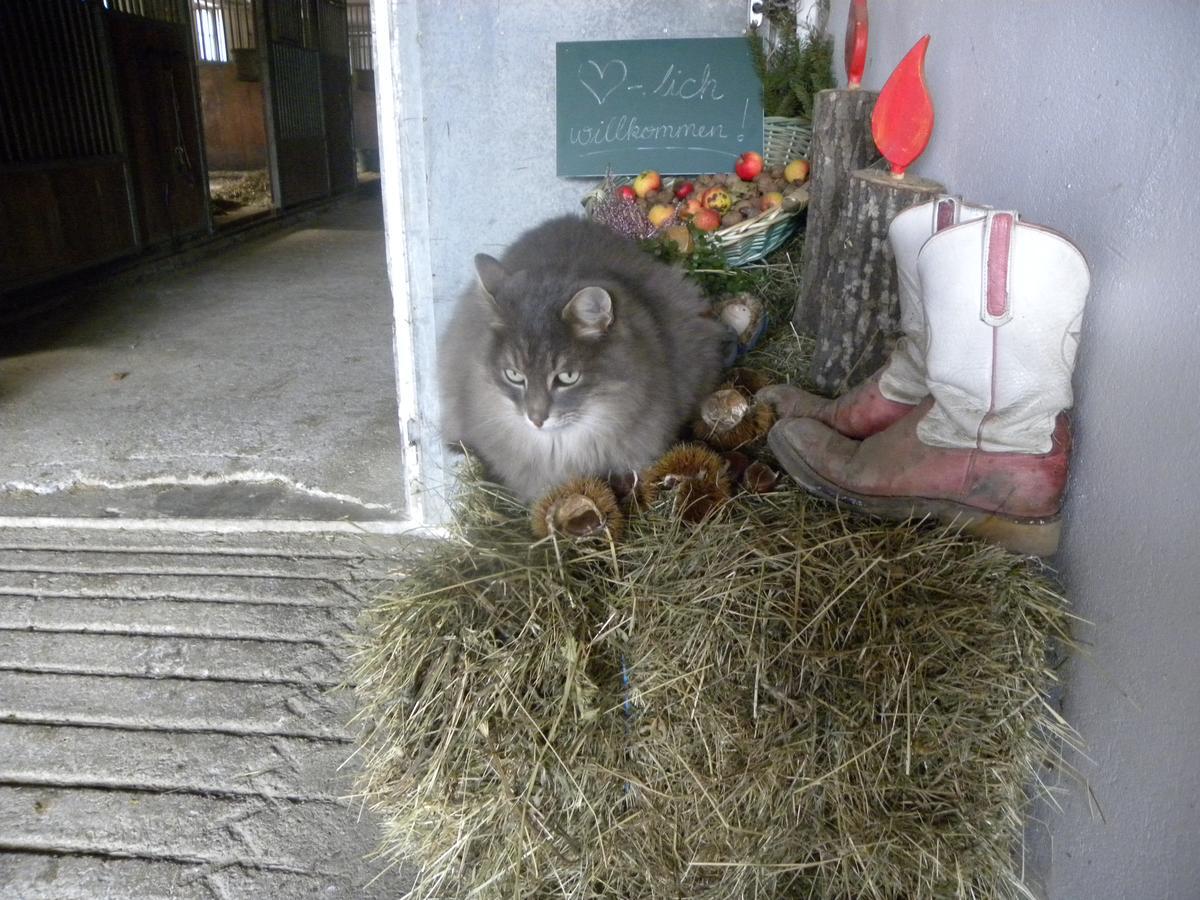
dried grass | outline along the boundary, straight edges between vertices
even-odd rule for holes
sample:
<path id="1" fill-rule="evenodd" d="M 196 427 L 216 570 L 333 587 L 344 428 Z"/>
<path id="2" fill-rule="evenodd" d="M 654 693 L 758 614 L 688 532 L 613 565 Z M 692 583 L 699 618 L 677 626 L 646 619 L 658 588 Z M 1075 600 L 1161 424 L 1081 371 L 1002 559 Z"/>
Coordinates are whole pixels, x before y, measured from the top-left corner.
<path id="1" fill-rule="evenodd" d="M 669 495 L 628 520 L 620 544 L 530 541 L 527 510 L 468 470 L 453 539 L 413 549 L 396 584 L 372 606 L 354 675 L 367 729 L 360 789 L 384 822 L 381 855 L 420 863 L 413 897 L 715 898 L 1010 898 L 1031 896 L 1021 880 L 1018 852 L 1031 786 L 1072 733 L 1045 698 L 1055 682 L 1049 651 L 1070 645 L 1066 603 L 1039 564 L 938 528 L 865 522 L 795 489 L 737 497 L 698 527 L 674 518 Z M 804 369 L 811 343 L 784 326 L 742 362 L 784 380 Z M 785 253 L 768 263 L 764 294 L 778 326 L 795 293 L 795 267 Z"/>
<path id="2" fill-rule="evenodd" d="M 808 364 L 815 348 L 815 339 L 808 335 L 801 334 L 791 325 L 791 313 L 796 300 L 800 278 L 800 261 L 803 241 L 802 237 L 772 254 L 766 261 L 746 267 L 745 271 L 754 275 L 757 283 L 755 293 L 763 300 L 771 325 L 768 336 L 751 352 L 737 364 L 761 371 L 777 383 L 794 383 L 812 390 L 812 385 L 807 376 Z"/>
<path id="3" fill-rule="evenodd" d="M 211 176 L 210 195 L 214 201 L 222 201 L 234 207 L 264 205 L 271 205 L 271 188 L 268 173 L 263 170 L 236 174 L 228 177 Z"/>
<path id="4" fill-rule="evenodd" d="M 1043 698 L 1054 679 L 1046 660 L 1052 642 L 1069 640 L 1064 600 L 1033 564 L 988 546 L 923 526 L 867 525 L 797 491 L 739 498 L 700 528 L 682 525 L 659 507 L 633 520 L 621 545 L 582 547 L 526 540 L 527 511 L 477 480 L 466 489 L 457 539 L 423 549 L 410 560 L 402 580 L 369 611 L 371 640 L 358 657 L 356 682 L 372 730 L 361 789 L 385 822 L 384 855 L 418 858 L 422 867 L 414 897 L 888 898 L 1024 896 L 1015 860 L 1030 783 L 1067 730 Z"/>

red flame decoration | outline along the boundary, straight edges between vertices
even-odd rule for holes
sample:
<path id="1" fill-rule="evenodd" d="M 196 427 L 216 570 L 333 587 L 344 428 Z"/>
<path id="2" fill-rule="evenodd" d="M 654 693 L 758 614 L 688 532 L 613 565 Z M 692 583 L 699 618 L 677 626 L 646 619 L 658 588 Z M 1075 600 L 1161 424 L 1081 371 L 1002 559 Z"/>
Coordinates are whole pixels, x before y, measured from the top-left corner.
<path id="1" fill-rule="evenodd" d="M 868 21 L 867 0 L 853 0 L 849 7 L 845 40 L 844 57 L 848 86 L 854 90 L 860 87 L 864 71 L 868 40 Z"/>
<path id="2" fill-rule="evenodd" d="M 927 34 L 917 42 L 896 68 L 880 92 L 872 117 L 872 136 L 880 152 L 890 162 L 893 177 L 900 178 L 906 169 L 926 148 L 932 132 L 934 121 L 934 110 L 926 85 L 924 69 L 925 55 L 931 37 Z"/>

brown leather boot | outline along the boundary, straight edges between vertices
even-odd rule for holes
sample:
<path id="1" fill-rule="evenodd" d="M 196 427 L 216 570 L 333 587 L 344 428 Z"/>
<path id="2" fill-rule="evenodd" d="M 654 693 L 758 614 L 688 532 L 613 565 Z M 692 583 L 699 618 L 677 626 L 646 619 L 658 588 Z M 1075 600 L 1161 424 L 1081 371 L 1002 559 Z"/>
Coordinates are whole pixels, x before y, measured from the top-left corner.
<path id="1" fill-rule="evenodd" d="M 861 439 L 881 431 L 901 418 L 913 409 L 913 404 L 896 401 L 884 396 L 879 385 L 882 370 L 847 393 L 833 399 L 825 398 L 790 385 L 771 385 L 756 393 L 756 399 L 771 404 L 779 418 L 796 417 L 810 417 L 818 420 L 846 437 Z"/>
<path id="2" fill-rule="evenodd" d="M 935 402 L 929 398 L 892 426 L 860 442 L 845 437 L 813 418 L 794 418 L 777 423 L 769 437 L 769 445 L 788 474 L 810 491 L 883 518 L 901 520 L 931 516 L 1018 553 L 1045 556 L 1056 551 L 1061 528 L 1060 509 L 1067 482 L 1071 436 L 1067 415 L 1060 415 L 1053 433 L 1050 452 L 1038 454 L 932 447 L 920 442 L 916 428 Z"/>
<path id="3" fill-rule="evenodd" d="M 851 440 L 813 418 L 786 419 L 775 426 L 768 440 L 783 467 L 800 483 L 815 492 L 887 518 L 933 517 L 951 522 L 1016 552 L 1048 556 L 1058 548 L 1060 511 L 1068 473 L 1070 430 L 1064 411 L 1072 405 L 1071 377 L 1089 280 L 1086 261 L 1070 241 L 1051 230 L 1021 222 L 1014 212 L 991 211 L 982 219 L 949 228 L 931 237 L 921 250 L 918 262 L 929 337 L 925 359 L 930 396 L 887 428 L 861 441 Z"/>

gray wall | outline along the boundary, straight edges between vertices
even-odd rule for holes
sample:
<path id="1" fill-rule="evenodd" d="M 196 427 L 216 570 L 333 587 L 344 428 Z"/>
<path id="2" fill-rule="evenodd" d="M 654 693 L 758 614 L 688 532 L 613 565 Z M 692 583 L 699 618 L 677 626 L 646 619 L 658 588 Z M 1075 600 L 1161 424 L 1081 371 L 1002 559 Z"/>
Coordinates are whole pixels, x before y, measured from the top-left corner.
<path id="1" fill-rule="evenodd" d="M 429 209 L 435 302 L 451 302 L 472 277 L 471 258 L 478 252 L 498 253 L 522 231 L 550 216 L 581 211 L 580 200 L 593 183 L 555 177 L 555 45 L 556 41 L 727 36 L 745 31 L 746 4 L 727 0 L 670 0 L 661 3 L 524 0 L 421 0 L 417 5 L 420 32 L 421 66 L 430 189 Z"/>
<path id="2" fill-rule="evenodd" d="M 1053 898 L 1200 898 L 1200 563 L 1200 529 L 1195 518 L 1200 492 L 1197 336 L 1200 332 L 1200 242 L 1194 227 L 1200 130 L 1194 56 L 1200 44 L 1200 4 L 1175 2 L 896 0 L 871 4 L 871 42 L 865 86 L 877 88 L 921 33 L 933 33 L 927 70 L 938 118 L 932 145 L 914 169 L 977 201 L 1010 208 L 1073 236 L 1091 262 L 1094 282 L 1076 377 L 1076 446 L 1063 552 L 1057 561 L 1077 612 L 1095 624 L 1081 632 L 1093 644 L 1090 657 L 1068 667 L 1065 712 L 1087 739 L 1091 760 L 1076 759 L 1095 800 L 1073 787 L 1064 797 L 1065 812 L 1049 814 L 1049 834 L 1035 835 L 1031 864 Z M 744 29 L 744 1 L 676 0 L 658 3 L 521 0 L 394 0 L 406 106 L 414 115 L 398 127 L 422 130 L 408 188 L 427 221 L 417 222 L 409 255 L 419 319 L 432 307 L 438 320 L 470 278 L 472 254 L 499 250 L 529 223 L 577 207 L 582 187 L 554 178 L 553 58 L 555 40 L 731 35 Z M 848 0 L 835 0 L 830 29 L 840 37 Z"/>
<path id="3" fill-rule="evenodd" d="M 1011 209 L 1072 236 L 1090 261 L 1093 279 L 1076 376 L 1076 441 L 1062 550 L 1057 561 L 1076 612 L 1093 624 L 1079 631 L 1093 646 L 1066 671 L 1065 714 L 1087 740 L 1090 759 L 1074 759 L 1094 794 L 1068 787 L 1062 814 L 1048 811 L 1049 831 L 1035 834 L 1032 861 L 1054 900 L 1200 898 L 1200 524 L 1200 413 L 1196 399 L 1200 383 L 1200 229 L 1197 151 L 1200 146 L 1200 102 L 1195 55 L 1200 46 L 1200 4 L 1193 2 L 1118 3 L 1107 0 L 976 2 L 952 0 L 895 0 L 870 4 L 871 34 L 865 87 L 878 89 L 910 46 L 924 33 L 932 34 L 926 70 L 937 118 L 931 146 L 913 170 L 977 201 Z M 849 0 L 834 0 L 830 24 L 840 39 Z"/>

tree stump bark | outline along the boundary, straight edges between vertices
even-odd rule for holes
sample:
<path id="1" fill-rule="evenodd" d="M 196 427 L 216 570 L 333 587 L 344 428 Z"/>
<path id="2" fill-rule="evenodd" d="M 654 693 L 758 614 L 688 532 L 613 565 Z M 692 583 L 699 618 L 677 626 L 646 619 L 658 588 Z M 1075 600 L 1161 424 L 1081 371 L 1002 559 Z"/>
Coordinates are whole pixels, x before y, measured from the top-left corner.
<path id="1" fill-rule="evenodd" d="M 830 261 L 836 256 L 832 240 L 844 202 L 846 186 L 852 171 L 865 168 L 880 157 L 871 136 L 870 119 L 878 94 L 869 90 L 830 89 L 818 92 L 814 100 L 812 141 L 809 154 L 810 170 L 808 207 L 802 256 L 801 284 L 792 319 L 798 331 L 808 334 L 815 333 L 820 317 L 819 301 L 821 289 Z"/>
<path id="2" fill-rule="evenodd" d="M 896 214 L 909 207 L 932 199 L 946 189 L 938 183 L 909 174 L 898 180 L 884 170 L 858 170 L 849 176 L 844 207 L 830 242 L 835 257 L 829 262 L 818 294 L 821 314 L 816 332 L 816 347 L 809 374 L 820 390 L 836 395 L 866 378 L 884 362 L 900 325 L 897 278 L 893 254 L 887 239 L 888 227 Z"/>

